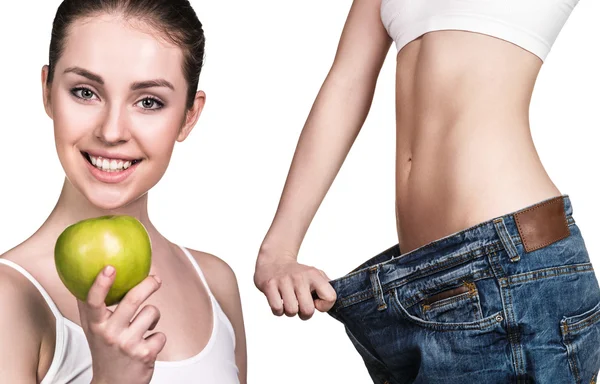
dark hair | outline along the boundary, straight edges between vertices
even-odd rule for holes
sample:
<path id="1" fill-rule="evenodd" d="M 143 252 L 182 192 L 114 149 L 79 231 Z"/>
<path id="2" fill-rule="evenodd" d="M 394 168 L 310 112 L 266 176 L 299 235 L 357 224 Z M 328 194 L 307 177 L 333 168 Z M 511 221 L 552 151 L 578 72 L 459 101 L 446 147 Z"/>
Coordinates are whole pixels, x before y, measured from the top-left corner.
<path id="1" fill-rule="evenodd" d="M 143 22 L 183 49 L 184 53 L 183 73 L 188 84 L 187 105 L 188 109 L 192 107 L 198 86 L 199 77 L 204 60 L 205 37 L 202 25 L 188 0 L 64 0 L 58 8 L 53 24 L 49 56 L 49 71 L 47 83 L 51 85 L 56 64 L 64 51 L 66 38 L 69 32 L 69 27 L 80 18 L 92 17 L 101 13 L 120 14 L 126 18 L 134 18 Z"/>

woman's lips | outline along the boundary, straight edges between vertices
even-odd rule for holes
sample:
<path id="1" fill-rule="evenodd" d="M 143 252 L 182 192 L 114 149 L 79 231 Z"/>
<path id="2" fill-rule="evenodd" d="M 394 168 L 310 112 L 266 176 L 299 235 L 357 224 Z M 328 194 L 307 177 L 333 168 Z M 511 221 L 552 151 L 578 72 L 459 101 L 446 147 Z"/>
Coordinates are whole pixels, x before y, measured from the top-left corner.
<path id="1" fill-rule="evenodd" d="M 128 178 L 137 168 L 141 161 L 141 160 L 126 161 L 117 159 L 109 159 L 91 155 L 85 152 L 81 152 L 86 164 L 92 175 L 98 180 L 105 183 L 110 183 L 112 184 L 121 182 Z"/>

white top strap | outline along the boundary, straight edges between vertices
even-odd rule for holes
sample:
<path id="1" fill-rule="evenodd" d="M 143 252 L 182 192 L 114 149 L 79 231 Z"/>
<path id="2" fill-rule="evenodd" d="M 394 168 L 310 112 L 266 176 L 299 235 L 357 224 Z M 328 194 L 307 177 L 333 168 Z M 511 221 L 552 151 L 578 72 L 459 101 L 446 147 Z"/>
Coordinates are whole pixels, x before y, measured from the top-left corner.
<path id="1" fill-rule="evenodd" d="M 215 296 L 213 294 L 201 269 L 189 250 L 183 246 L 179 245 L 179 246 L 190 261 L 196 270 L 206 288 L 208 294 L 210 298 L 213 305 L 213 321 L 215 322 L 215 326 L 217 326 L 217 319 L 220 319 L 226 327 L 232 339 L 234 348 L 235 350 L 236 341 L 235 332 L 231 323 Z"/>
<path id="2" fill-rule="evenodd" d="M 200 277 L 211 299 L 216 300 L 212 293 L 205 277 L 200 267 L 188 249 L 180 245 L 179 246 L 180 248 L 188 258 L 193 266 Z"/>
<path id="3" fill-rule="evenodd" d="M 23 267 L 12 261 L 5 259 L 0 258 L 0 264 L 4 264 L 11 267 L 19 272 L 29 280 L 38 290 L 43 297 L 47 304 L 50 308 L 57 320 L 62 320 L 63 316 L 56 305 L 47 292 L 37 280 L 27 271 Z"/>

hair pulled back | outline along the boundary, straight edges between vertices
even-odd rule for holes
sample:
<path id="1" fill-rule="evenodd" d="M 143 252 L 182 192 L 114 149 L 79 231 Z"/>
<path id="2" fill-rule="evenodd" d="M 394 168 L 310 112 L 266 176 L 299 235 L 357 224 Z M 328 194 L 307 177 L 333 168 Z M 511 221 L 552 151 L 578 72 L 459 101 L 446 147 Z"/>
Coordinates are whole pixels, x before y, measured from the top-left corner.
<path id="1" fill-rule="evenodd" d="M 49 65 L 48 84 L 52 83 L 56 64 L 64 51 L 66 41 L 70 28 L 75 21 L 103 14 L 111 14 L 120 15 L 127 19 L 133 19 L 141 21 L 183 50 L 184 55 L 183 70 L 184 76 L 188 84 L 187 101 L 187 109 L 192 107 L 198 86 L 200 73 L 204 62 L 205 37 L 202 25 L 188 0 L 64 0 L 58 8 L 53 24 L 49 54 Z"/>

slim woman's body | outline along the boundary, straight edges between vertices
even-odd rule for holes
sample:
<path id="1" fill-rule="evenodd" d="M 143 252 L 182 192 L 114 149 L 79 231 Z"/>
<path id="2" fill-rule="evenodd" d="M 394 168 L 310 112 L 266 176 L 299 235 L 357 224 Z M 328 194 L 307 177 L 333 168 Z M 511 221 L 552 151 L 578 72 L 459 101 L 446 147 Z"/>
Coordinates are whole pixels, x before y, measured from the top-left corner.
<path id="1" fill-rule="evenodd" d="M 529 130 L 529 107 L 536 79 L 552 44 L 577 0 L 535 1 L 506 1 L 432 0 L 425 2 L 405 0 L 355 0 L 344 28 L 334 63 L 319 93 L 300 138 L 275 219 L 264 240 L 257 259 L 255 284 L 266 296 L 274 314 L 310 318 L 316 308 L 341 322 L 375 384 L 464 383 L 596 382 L 600 361 L 600 287 L 582 236 L 574 218 L 571 202 L 553 183 L 539 159 Z M 297 262 L 300 245 L 309 225 L 368 114 L 379 72 L 393 40 L 399 51 L 396 58 L 396 208 L 398 243 L 370 258 L 343 276 L 330 281 L 324 272 Z"/>
<path id="2" fill-rule="evenodd" d="M 538 57 L 513 44 L 493 37 L 463 31 L 436 31 L 408 44 L 397 56 L 396 94 L 397 149 L 396 168 L 396 198 L 398 221 L 398 233 L 401 250 L 405 253 L 437 239 L 500 215 L 560 194 L 543 167 L 532 140 L 529 123 L 529 105 L 541 62 Z"/>
<path id="3" fill-rule="evenodd" d="M 486 34 L 460 30 L 440 30 L 426 33 L 403 46 L 396 56 L 396 210 L 398 237 L 401 250 L 405 253 L 445 236 L 499 215 L 560 194 L 541 163 L 531 136 L 529 121 L 529 107 L 536 79 L 543 63 L 538 55 L 511 42 Z M 316 302 L 317 309 L 326 310 L 333 304 L 335 294 L 327 285 L 328 277 L 296 263 L 298 250 L 309 225 L 367 117 L 381 68 L 393 42 L 381 21 L 381 1 L 354 0 L 341 36 L 335 59 L 311 110 L 300 138 L 276 215 L 261 247 L 257 261 L 255 284 L 265 293 L 274 313 L 310 317 L 316 305 L 289 276 L 310 274 L 301 285 L 317 291 L 324 302 Z"/>

